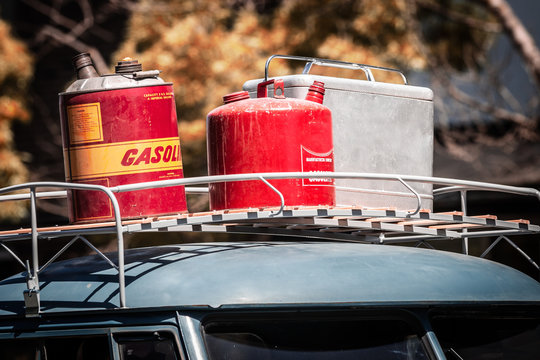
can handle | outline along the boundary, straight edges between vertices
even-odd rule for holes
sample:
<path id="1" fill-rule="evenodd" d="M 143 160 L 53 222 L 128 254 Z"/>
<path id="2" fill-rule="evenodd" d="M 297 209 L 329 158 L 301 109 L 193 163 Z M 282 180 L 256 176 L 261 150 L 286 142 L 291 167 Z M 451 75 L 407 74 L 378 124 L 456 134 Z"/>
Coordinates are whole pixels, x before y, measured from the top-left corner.
<path id="1" fill-rule="evenodd" d="M 283 99 L 285 98 L 284 93 L 284 81 L 281 79 L 273 79 L 269 80 L 266 80 L 262 82 L 257 85 L 257 98 L 262 98 L 267 97 L 267 86 L 270 84 L 274 84 L 274 98 Z"/>
<path id="2" fill-rule="evenodd" d="M 376 82 L 371 70 L 379 70 L 398 73 L 401 77 L 405 85 L 409 85 L 405 76 L 400 70 L 391 68 L 347 62 L 335 60 L 291 55 L 282 55 L 274 54 L 267 59 L 265 66 L 265 81 L 268 81 L 268 72 L 270 63 L 274 58 L 278 58 L 291 60 L 306 61 L 306 64 L 303 70 L 302 74 L 308 74 L 313 65 L 332 67 L 356 70 L 362 70 L 365 74 L 368 81 Z"/>

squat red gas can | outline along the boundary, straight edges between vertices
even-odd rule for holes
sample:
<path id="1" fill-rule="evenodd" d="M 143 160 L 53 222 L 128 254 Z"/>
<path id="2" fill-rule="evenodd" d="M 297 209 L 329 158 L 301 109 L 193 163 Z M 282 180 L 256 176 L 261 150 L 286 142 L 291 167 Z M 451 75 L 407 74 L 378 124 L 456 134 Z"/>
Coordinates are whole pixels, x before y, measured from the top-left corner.
<path id="1" fill-rule="evenodd" d="M 322 105 L 324 93 L 324 84 L 316 81 L 310 89 L 305 100 L 284 97 L 282 80 L 270 80 L 259 84 L 257 98 L 250 99 L 247 91 L 226 95 L 224 99 L 225 104 L 209 113 L 207 117 L 207 150 L 209 175 L 219 175 L 270 172 L 309 172 L 334 171 L 331 111 Z M 210 184 L 210 206 L 212 210 L 274 207 L 281 204 L 279 196 L 260 180 L 219 183 Z M 335 192 L 332 179 L 305 178 L 307 179 L 284 179 L 268 181 L 283 194 L 286 206 L 302 206 L 335 205 Z M 274 82 L 274 98 L 267 97 L 266 86 Z"/>
<path id="2" fill-rule="evenodd" d="M 115 74 L 98 75 L 88 54 L 80 54 L 73 59 L 79 77 L 65 92 L 60 94 L 60 111 L 66 180 L 71 182 L 102 185 L 110 187 L 134 183 L 182 178 L 183 174 L 176 111 L 172 85 L 159 78 L 159 70 L 142 71 L 142 66 L 135 60 L 128 59 L 118 62 Z M 184 186 L 172 187 L 117 193 L 122 219 L 129 219 L 187 212 Z M 68 193 L 68 203 L 71 222 L 95 222 L 114 219 L 112 204 L 106 195 L 102 192 L 77 190 Z"/>

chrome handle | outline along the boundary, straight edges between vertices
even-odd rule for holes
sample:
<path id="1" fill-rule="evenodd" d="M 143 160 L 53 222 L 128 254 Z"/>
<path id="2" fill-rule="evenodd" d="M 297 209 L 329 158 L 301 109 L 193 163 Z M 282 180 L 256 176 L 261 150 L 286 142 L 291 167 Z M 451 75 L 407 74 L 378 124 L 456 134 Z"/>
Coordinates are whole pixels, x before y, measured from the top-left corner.
<path id="1" fill-rule="evenodd" d="M 376 66 L 341 61 L 335 60 L 301 56 L 289 55 L 279 55 L 275 54 L 268 58 L 265 65 L 265 81 L 268 81 L 269 66 L 271 61 L 276 58 L 291 60 L 306 61 L 306 64 L 303 70 L 302 74 L 309 74 L 310 70 L 313 65 L 358 70 L 362 70 L 365 74 L 368 81 L 376 82 L 371 70 L 378 70 L 398 73 L 406 86 L 408 83 L 406 77 L 401 71 L 396 69 Z"/>

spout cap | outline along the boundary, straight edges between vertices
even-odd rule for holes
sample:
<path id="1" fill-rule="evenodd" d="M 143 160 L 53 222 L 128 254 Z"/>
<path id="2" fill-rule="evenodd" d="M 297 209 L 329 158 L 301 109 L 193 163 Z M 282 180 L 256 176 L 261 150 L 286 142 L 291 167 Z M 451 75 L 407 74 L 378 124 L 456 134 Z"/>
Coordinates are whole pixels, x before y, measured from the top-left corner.
<path id="1" fill-rule="evenodd" d="M 95 77 L 99 77 L 100 76 L 97 72 L 95 68 L 91 57 L 89 53 L 81 53 L 72 58 L 72 63 L 77 74 L 77 79 L 83 79 Z"/>
<path id="2" fill-rule="evenodd" d="M 314 81 L 312 85 L 310 87 L 306 96 L 305 100 L 313 101 L 318 103 L 321 104 L 323 103 L 324 97 L 325 92 L 324 83 L 319 81 Z"/>
<path id="3" fill-rule="evenodd" d="M 246 91 L 239 91 L 241 92 L 237 92 L 225 95 L 224 97 L 223 95 L 223 100 L 224 104 L 227 104 L 233 102 L 242 100 L 249 99 L 249 93 Z"/>

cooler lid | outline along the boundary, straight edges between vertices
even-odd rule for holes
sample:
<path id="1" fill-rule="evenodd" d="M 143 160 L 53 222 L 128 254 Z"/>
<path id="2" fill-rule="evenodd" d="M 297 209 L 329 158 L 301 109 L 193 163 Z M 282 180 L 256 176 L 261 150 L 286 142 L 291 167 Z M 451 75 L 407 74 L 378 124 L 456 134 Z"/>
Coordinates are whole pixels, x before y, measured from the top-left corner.
<path id="1" fill-rule="evenodd" d="M 387 83 L 355 79 L 333 77 L 309 74 L 297 74 L 293 75 L 279 76 L 284 81 L 286 89 L 291 88 L 306 88 L 306 92 L 313 81 L 320 81 L 324 83 L 326 91 L 330 93 L 333 91 L 342 91 L 356 93 L 372 94 L 396 97 L 402 97 L 428 101 L 433 101 L 433 91 L 426 87 Z M 265 79 L 255 79 L 246 81 L 243 86 L 243 90 L 249 91 L 251 93 L 256 92 L 257 84 Z"/>

